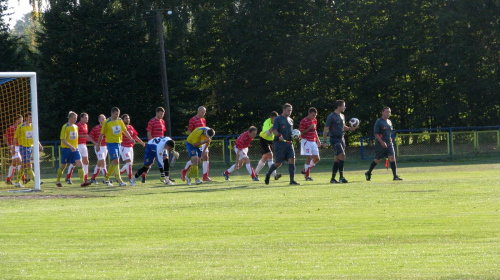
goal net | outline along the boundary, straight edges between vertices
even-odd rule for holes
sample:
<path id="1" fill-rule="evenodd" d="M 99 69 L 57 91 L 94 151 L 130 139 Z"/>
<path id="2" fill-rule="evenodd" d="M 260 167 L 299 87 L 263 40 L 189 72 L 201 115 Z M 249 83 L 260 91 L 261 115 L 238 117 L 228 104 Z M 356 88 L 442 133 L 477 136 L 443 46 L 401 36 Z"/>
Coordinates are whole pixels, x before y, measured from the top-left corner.
<path id="1" fill-rule="evenodd" d="M 0 150 L 0 191 L 13 191 L 17 190 L 21 191 L 40 190 L 40 158 L 38 146 L 39 141 L 37 99 L 36 73 L 30 72 L 0 72 L 0 132 L 2 136 L 2 140 Z M 19 131 L 18 137 L 24 140 L 22 144 L 16 141 L 14 137 L 15 133 L 19 128 L 20 120 L 21 115 L 24 119 L 24 126 L 29 126 L 27 115 L 31 111 L 31 124 L 32 128 L 24 128 Z M 30 141 L 34 144 L 31 150 L 31 158 L 28 158 L 29 152 Z M 18 155 L 15 150 L 20 151 Z"/>

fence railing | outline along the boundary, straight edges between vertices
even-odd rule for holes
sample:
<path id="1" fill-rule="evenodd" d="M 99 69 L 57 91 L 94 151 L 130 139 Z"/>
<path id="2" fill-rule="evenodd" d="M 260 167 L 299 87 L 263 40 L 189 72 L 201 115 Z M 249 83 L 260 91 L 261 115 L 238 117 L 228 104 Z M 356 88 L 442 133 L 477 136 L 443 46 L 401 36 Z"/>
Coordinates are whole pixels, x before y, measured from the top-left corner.
<path id="1" fill-rule="evenodd" d="M 468 155 L 500 153 L 500 126 L 486 126 L 484 127 L 458 127 L 427 129 L 416 129 L 396 130 L 392 137 L 395 144 L 396 154 L 399 157 L 451 157 Z M 375 153 L 374 149 L 375 139 L 373 136 L 361 137 L 360 144 L 361 159 L 372 159 Z"/>

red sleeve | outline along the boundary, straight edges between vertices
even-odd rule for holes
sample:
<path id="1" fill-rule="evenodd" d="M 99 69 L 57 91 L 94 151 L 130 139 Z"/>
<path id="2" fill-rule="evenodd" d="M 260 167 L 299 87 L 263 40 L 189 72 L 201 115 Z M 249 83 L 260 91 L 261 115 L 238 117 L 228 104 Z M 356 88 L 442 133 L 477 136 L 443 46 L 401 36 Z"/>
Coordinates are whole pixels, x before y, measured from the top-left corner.
<path id="1" fill-rule="evenodd" d="M 150 132 L 154 131 L 153 130 L 153 122 L 152 124 L 153 119 L 151 119 L 148 123 L 147 127 L 147 131 Z"/>

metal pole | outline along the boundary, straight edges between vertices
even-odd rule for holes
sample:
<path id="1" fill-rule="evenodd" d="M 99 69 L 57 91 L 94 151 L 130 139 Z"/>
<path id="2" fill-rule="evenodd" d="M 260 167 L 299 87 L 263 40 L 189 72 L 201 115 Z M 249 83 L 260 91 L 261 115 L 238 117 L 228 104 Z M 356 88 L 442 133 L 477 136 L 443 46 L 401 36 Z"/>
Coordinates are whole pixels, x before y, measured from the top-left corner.
<path id="1" fill-rule="evenodd" d="M 171 121 L 170 112 L 170 103 L 169 98 L 168 83 L 166 65 L 165 49 L 164 45 L 163 24 L 161 12 L 160 10 L 156 10 L 156 16 L 158 31 L 158 35 L 160 47 L 160 59 L 161 67 L 162 87 L 162 91 L 164 99 L 164 106 L 166 111 L 165 113 L 167 120 L 167 135 L 170 136 L 172 135 Z"/>

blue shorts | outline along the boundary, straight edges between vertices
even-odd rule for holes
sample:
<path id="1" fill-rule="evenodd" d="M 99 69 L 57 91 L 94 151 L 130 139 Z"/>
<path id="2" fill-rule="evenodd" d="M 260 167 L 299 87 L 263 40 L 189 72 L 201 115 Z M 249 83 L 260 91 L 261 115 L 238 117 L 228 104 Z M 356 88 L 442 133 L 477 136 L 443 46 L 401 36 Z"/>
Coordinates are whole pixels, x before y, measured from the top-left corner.
<path id="1" fill-rule="evenodd" d="M 32 147 L 28 147 L 20 146 L 19 148 L 19 152 L 21 156 L 23 164 L 24 163 L 29 163 L 31 162 L 32 154 Z"/>
<path id="2" fill-rule="evenodd" d="M 71 163 L 69 164 L 74 164 L 76 160 L 80 160 L 81 159 L 81 155 L 78 149 L 74 152 L 72 152 L 70 148 L 61 148 L 61 164 L 66 164 Z"/>
<path id="3" fill-rule="evenodd" d="M 202 155 L 203 150 L 203 146 L 199 147 L 195 147 L 191 144 L 187 142 L 186 141 L 186 146 L 188 154 L 190 158 L 194 156 L 196 156 L 201 157 Z"/>
<path id="4" fill-rule="evenodd" d="M 166 151 L 161 151 L 160 154 L 157 150 L 157 146 L 153 144 L 147 144 L 146 146 L 144 160 L 144 164 L 145 166 L 149 166 L 153 164 L 156 157 L 156 160 L 159 168 L 163 168 L 163 155 Z"/>
<path id="5" fill-rule="evenodd" d="M 120 155 L 121 145 L 118 143 L 106 143 L 107 149 L 108 149 L 108 153 L 110 157 L 111 162 L 112 161 L 116 159 L 119 159 Z"/>
<path id="6" fill-rule="evenodd" d="M 280 142 L 274 142 L 274 148 L 275 162 L 280 163 L 282 163 L 290 159 L 294 159 L 295 157 L 294 148 L 292 143 Z"/>

